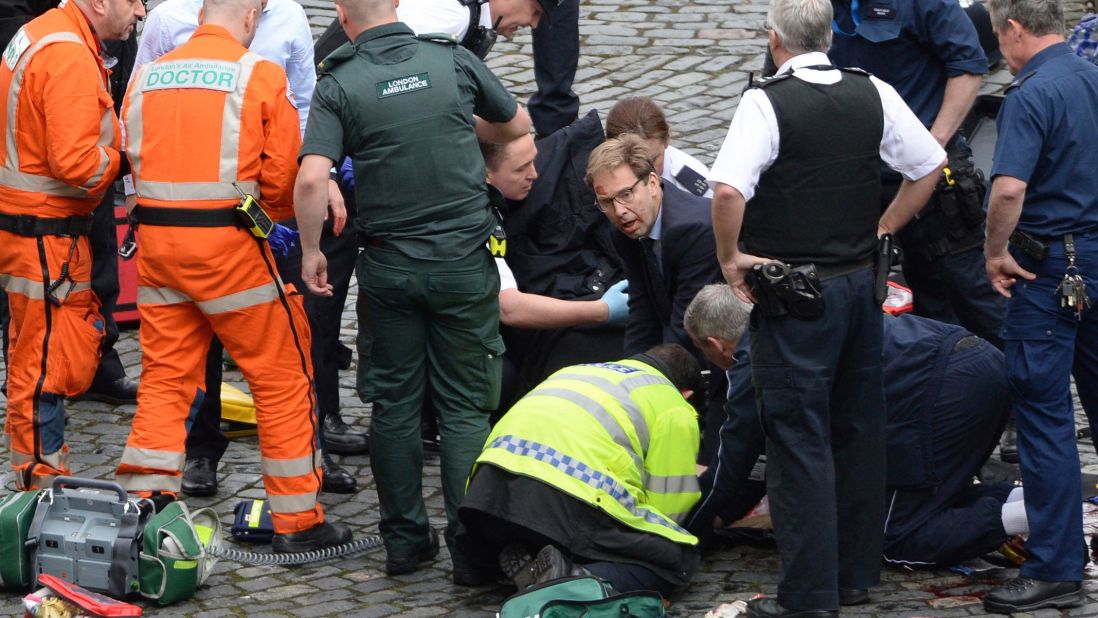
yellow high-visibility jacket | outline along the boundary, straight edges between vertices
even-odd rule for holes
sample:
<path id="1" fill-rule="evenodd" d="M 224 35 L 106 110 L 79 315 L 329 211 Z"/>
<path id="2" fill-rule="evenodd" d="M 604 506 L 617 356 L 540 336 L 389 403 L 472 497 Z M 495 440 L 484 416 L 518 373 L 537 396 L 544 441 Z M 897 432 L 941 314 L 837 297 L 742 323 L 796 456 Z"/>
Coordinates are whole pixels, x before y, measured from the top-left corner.
<path id="1" fill-rule="evenodd" d="M 495 465 L 514 474 L 532 477 L 599 509 L 629 527 L 665 537 L 673 542 L 695 546 L 698 540 L 680 525 L 701 495 L 694 467 L 699 444 L 699 430 L 696 412 L 662 373 L 637 359 L 616 362 L 571 366 L 556 372 L 517 403 L 496 425 L 476 463 Z"/>

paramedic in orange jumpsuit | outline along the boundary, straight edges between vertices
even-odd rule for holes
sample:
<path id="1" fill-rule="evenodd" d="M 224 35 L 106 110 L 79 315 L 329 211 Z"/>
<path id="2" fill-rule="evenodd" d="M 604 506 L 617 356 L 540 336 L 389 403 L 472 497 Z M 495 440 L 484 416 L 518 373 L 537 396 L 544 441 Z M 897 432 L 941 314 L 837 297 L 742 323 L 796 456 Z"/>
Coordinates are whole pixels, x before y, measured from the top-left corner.
<path id="1" fill-rule="evenodd" d="M 143 368 L 137 411 L 116 476 L 127 490 L 152 496 L 179 492 L 188 422 L 202 404 L 205 360 L 211 334 L 216 334 L 240 367 L 253 392 L 256 405 L 263 476 L 274 521 L 276 551 L 304 551 L 347 542 L 352 535 L 345 525 L 325 523 L 322 507 L 317 503 L 321 474 L 310 355 L 310 334 L 300 294 L 278 278 L 269 244 L 235 223 L 234 207 L 242 201 L 236 187 L 259 198 L 274 221 L 291 217 L 297 152 L 300 146 L 299 119 L 288 95 L 284 69 L 248 50 L 261 14 L 261 0 L 206 0 L 199 15 L 199 26 L 187 42 L 137 71 L 124 101 L 122 115 L 137 197 L 136 215 L 139 223 L 138 290 Z"/>
<path id="2" fill-rule="evenodd" d="M 64 397 L 82 394 L 89 386 L 98 364 L 103 325 L 99 301 L 91 289 L 90 215 L 119 171 L 119 129 L 108 84 L 108 72 L 100 58 L 101 39 L 125 40 L 145 13 L 142 0 L 71 0 L 24 25 L 12 38 L 0 61 L 0 87 L 4 108 L 0 118 L 0 263 L 0 281 L 10 304 L 8 387 L 5 434 L 18 489 L 34 489 L 49 485 L 54 476 L 69 474 L 68 447 L 64 441 Z"/>

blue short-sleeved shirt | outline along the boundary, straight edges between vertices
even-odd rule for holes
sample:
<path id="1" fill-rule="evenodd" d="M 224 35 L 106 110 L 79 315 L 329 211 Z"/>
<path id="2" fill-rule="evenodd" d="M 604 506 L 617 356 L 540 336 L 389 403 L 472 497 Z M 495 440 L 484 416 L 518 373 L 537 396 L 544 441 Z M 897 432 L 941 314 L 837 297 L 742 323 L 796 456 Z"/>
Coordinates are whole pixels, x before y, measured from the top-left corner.
<path id="1" fill-rule="evenodd" d="M 1042 237 L 1052 237 L 1070 233 L 1082 233 L 1098 229 L 1098 169 L 1095 165 L 1095 148 L 1098 143 L 1098 66 L 1074 55 L 1066 44 L 1060 43 L 1051 46 L 1035 55 L 1018 73 L 1005 98 L 997 119 L 998 134 L 991 176 L 1011 176 L 1027 183 L 1024 205 L 1017 229 Z"/>
<path id="2" fill-rule="evenodd" d="M 893 86 L 928 129 L 932 125 L 941 106 L 947 78 L 964 74 L 986 74 L 987 59 L 980 45 L 976 29 L 956 0 L 832 0 L 835 18 L 833 25 L 833 42 L 828 54 L 833 63 L 838 66 L 862 68 Z M 852 14 L 852 5 L 857 7 L 857 21 Z"/>

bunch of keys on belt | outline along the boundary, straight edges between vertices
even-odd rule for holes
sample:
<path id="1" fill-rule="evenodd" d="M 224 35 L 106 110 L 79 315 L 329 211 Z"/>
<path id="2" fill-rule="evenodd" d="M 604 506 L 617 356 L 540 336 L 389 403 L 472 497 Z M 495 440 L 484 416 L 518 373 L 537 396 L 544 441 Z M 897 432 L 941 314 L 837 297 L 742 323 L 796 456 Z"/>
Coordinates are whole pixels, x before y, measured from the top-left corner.
<path id="1" fill-rule="evenodd" d="M 1090 307 L 1091 301 L 1087 295 L 1085 282 L 1079 273 L 1075 263 L 1075 250 L 1072 235 L 1065 235 L 1065 251 L 1068 261 L 1068 265 L 1063 279 L 1057 288 L 1056 293 L 1060 295 L 1060 302 L 1062 307 L 1075 309 L 1076 319 L 1081 319 L 1082 310 Z"/>

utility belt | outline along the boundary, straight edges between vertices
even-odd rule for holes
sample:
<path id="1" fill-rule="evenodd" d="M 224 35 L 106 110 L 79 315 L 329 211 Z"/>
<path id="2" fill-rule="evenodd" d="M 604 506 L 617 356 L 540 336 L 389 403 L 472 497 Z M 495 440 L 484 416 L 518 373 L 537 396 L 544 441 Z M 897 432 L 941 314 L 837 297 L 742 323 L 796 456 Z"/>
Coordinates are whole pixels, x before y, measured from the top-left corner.
<path id="1" fill-rule="evenodd" d="M 1049 237 L 1037 236 L 1017 229 L 1009 236 L 1009 243 L 1019 249 L 1026 255 L 1036 261 L 1041 262 L 1047 257 L 1049 245 L 1059 242 L 1068 244 L 1068 238 L 1077 239 L 1086 238 L 1096 233 L 1094 230 L 1061 236 Z"/>
<path id="2" fill-rule="evenodd" d="M 76 237 L 89 234 L 92 227 L 92 216 L 73 216 L 61 218 L 54 218 L 40 217 L 33 215 L 18 215 L 0 214 L 0 230 L 27 237 L 54 236 Z"/>
<path id="3" fill-rule="evenodd" d="M 837 265 L 816 265 L 811 263 L 796 265 L 774 260 L 755 265 L 746 278 L 762 316 L 775 317 L 787 315 L 796 319 L 811 321 L 822 317 L 825 307 L 822 291 L 822 282 L 859 271 L 871 267 L 872 260 L 866 259 L 857 262 Z"/>
<path id="4" fill-rule="evenodd" d="M 983 207 L 987 186 L 983 173 L 968 160 L 954 160 L 944 169 L 934 192 L 920 216 L 920 220 L 934 219 L 934 222 L 916 223 L 914 248 L 930 261 L 952 254 L 982 246 L 984 239 L 984 229 L 985 213 Z"/>
<path id="5" fill-rule="evenodd" d="M 206 209 L 148 207 L 137 205 L 133 212 L 139 225 L 183 227 L 235 227 L 247 230 L 257 237 L 263 239 L 268 237 L 273 229 L 274 223 L 256 202 L 250 209 L 245 209 L 243 203 L 239 206 L 232 208 Z"/>

